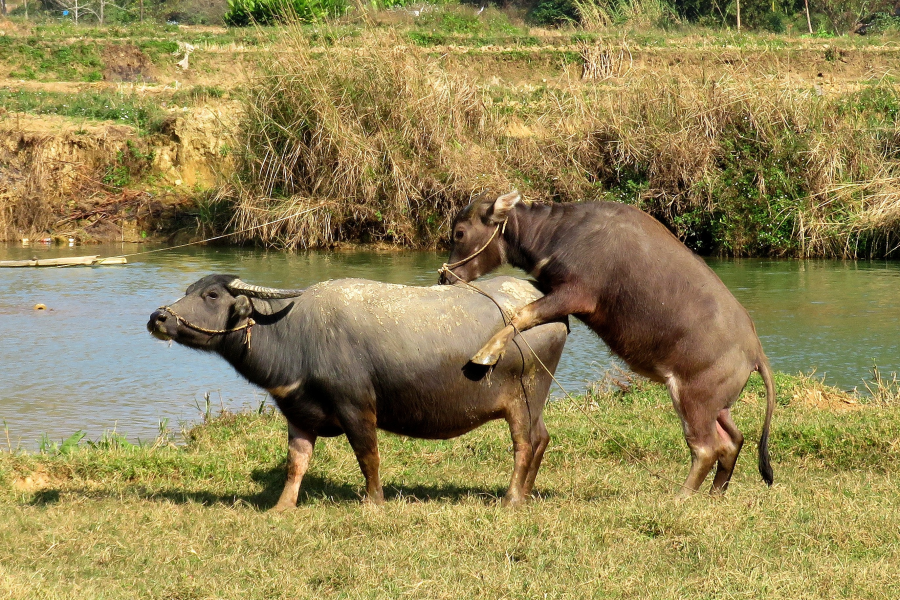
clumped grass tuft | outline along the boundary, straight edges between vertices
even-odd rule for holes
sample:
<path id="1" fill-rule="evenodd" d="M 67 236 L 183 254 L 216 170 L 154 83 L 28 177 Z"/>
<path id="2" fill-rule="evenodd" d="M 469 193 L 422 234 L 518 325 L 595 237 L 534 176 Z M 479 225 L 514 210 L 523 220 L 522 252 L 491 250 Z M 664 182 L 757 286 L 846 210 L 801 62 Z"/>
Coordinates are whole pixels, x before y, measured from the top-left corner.
<path id="1" fill-rule="evenodd" d="M 892 372 L 886 377 L 881 371 L 876 364 L 872 369 L 872 380 L 864 384 L 872 399 L 877 403 L 887 405 L 895 405 L 900 404 L 900 381 L 896 372 Z"/>
<path id="2" fill-rule="evenodd" d="M 374 41 L 350 50 L 323 53 L 310 46 L 300 28 L 288 28 L 279 48 L 261 62 L 259 75 L 251 81 L 244 128 L 245 185 L 241 190 L 235 226 L 241 230 L 315 205 L 319 207 L 293 225 L 287 220 L 258 234 L 265 243 L 277 242 L 290 247 L 328 244 L 340 238 L 414 245 L 439 236 L 449 213 L 469 196 L 473 155 L 480 145 L 469 139 L 483 131 L 486 114 L 482 96 L 474 84 L 441 68 L 439 60 L 398 45 L 394 33 L 373 33 Z"/>
<path id="3" fill-rule="evenodd" d="M 668 482 L 654 479 L 634 457 L 650 464 L 668 479 L 683 480 L 689 456 L 664 387 L 627 379 L 581 398 L 550 403 L 545 415 L 552 438 L 537 484 L 539 495 L 519 511 L 499 506 L 512 462 L 506 425 L 495 423 L 452 441 L 425 441 L 380 434 L 382 472 L 388 501 L 382 509 L 361 504 L 362 478 L 345 438 L 319 439 L 297 509 L 281 514 L 263 512 L 274 504 L 285 478 L 285 426 L 280 415 L 266 410 L 220 415 L 188 431 L 185 443 L 122 444 L 112 435 L 103 443 L 76 442 L 68 451 L 40 454 L 0 452 L 0 591 L 15 598 L 241 598 L 324 597 L 499 598 L 694 597 L 891 598 L 900 553 L 897 484 L 900 477 L 899 408 L 847 394 L 809 378 L 777 374 L 779 395 L 771 442 L 776 482 L 770 489 L 759 480 L 752 455 L 765 409 L 757 376 L 733 412 L 748 441 L 728 493 L 722 497 L 698 496 L 678 503 Z M 839 404 L 812 404 L 819 393 Z"/>

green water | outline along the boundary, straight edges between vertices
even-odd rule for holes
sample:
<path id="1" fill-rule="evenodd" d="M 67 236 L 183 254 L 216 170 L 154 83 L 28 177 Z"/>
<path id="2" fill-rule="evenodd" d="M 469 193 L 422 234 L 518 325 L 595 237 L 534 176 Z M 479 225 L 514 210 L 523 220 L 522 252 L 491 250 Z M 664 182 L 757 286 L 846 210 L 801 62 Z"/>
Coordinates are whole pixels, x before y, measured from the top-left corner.
<path id="1" fill-rule="evenodd" d="M 144 328 L 149 315 L 157 307 L 177 299 L 192 282 L 209 273 L 232 273 L 251 283 L 280 287 L 301 287 L 330 278 L 357 277 L 411 285 L 435 285 L 444 254 L 421 252 L 328 252 L 290 253 L 237 248 L 191 248 L 130 257 L 130 265 L 103 267 L 0 269 L 0 417 L 7 421 L 12 445 L 34 449 L 43 432 L 56 441 L 80 429 L 96 440 L 106 429 L 126 434 L 133 440 L 154 438 L 160 419 L 168 419 L 171 428 L 197 420 L 208 393 L 215 408 L 255 407 L 267 399 L 265 393 L 246 383 L 221 359 L 153 339 Z M 712 260 L 711 265 L 752 315 L 774 369 L 791 372 L 815 370 L 833 384 L 846 388 L 861 386 L 874 362 L 884 371 L 900 371 L 900 263 L 820 261 Z M 575 321 L 557 375 L 569 391 L 580 391 L 607 371 L 612 361 L 601 340 Z M 0 246 L 0 260 L 92 254 L 107 256 L 147 250 L 136 245 L 60 248 Z M 48 311 L 32 310 L 36 303 L 46 304 Z"/>

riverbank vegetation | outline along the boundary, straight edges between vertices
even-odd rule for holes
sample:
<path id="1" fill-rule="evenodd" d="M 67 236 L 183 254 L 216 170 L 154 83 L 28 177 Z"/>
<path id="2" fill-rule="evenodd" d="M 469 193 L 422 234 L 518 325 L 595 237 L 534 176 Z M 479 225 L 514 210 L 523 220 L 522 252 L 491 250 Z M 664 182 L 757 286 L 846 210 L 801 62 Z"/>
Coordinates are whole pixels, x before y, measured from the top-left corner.
<path id="1" fill-rule="evenodd" d="M 877 79 L 830 87 L 823 77 L 799 82 L 795 71 L 843 60 L 860 50 L 802 51 L 705 47 L 690 50 L 644 49 L 625 37 L 602 36 L 560 48 L 471 48 L 437 52 L 390 31 L 369 31 L 326 52 L 300 29 L 287 27 L 278 51 L 263 58 L 248 91 L 244 129 L 244 168 L 236 218 L 241 228 L 264 223 L 313 206 L 298 222 L 287 220 L 252 236 L 291 247 L 365 239 L 422 247 L 439 244 L 455 211 L 465 205 L 474 190 L 519 188 L 529 200 L 559 202 L 610 199 L 633 203 L 652 213 L 699 253 L 745 256 L 882 256 L 895 254 L 900 243 L 900 206 L 895 113 L 899 100 L 892 81 Z M 509 60 L 534 64 L 546 77 L 518 83 L 490 79 L 491 67 Z M 489 64 L 476 71 L 478 59 Z"/>
<path id="2" fill-rule="evenodd" d="M 165 432 L 156 442 L 137 447 L 112 433 L 93 443 L 45 444 L 43 453 L 1 452 L 0 460 L 0 591 L 15 598 L 192 598 L 383 597 L 460 598 L 701 597 L 890 598 L 900 553 L 897 486 L 900 475 L 900 398 L 886 376 L 880 378 L 884 392 L 878 399 L 842 392 L 809 378 L 778 375 L 778 404 L 770 442 L 777 483 L 768 489 L 756 473 L 755 449 L 764 411 L 763 389 L 756 376 L 733 412 L 748 441 L 727 495 L 715 498 L 702 494 L 678 504 L 673 484 L 685 476 L 689 455 L 664 388 L 634 380 L 598 390 L 580 399 L 554 401 L 545 412 L 552 440 L 537 482 L 540 496 L 518 511 L 499 506 L 512 461 L 505 425 L 497 422 L 453 441 L 422 441 L 381 434 L 382 473 L 388 500 L 382 509 L 360 504 L 363 480 L 345 438 L 319 440 L 296 510 L 270 514 L 284 481 L 285 427 L 281 416 L 265 408 L 212 417 L 187 432 L 185 445 L 175 445 Z M 649 464 L 666 478 L 656 480 L 641 464 Z"/>
<path id="3" fill-rule="evenodd" d="M 19 20 L 0 39 L 0 94 L 5 110 L 1 135 L 9 148 L 22 146 L 21 114 L 60 115 L 81 132 L 84 121 L 113 120 L 132 129 L 131 143 L 153 158 L 151 167 L 129 177 L 130 186 L 180 205 L 195 229 L 208 233 L 246 231 L 235 239 L 284 248 L 328 247 L 340 244 L 377 243 L 401 247 L 440 248 L 452 216 L 476 191 L 520 189 L 530 201 L 564 202 L 609 199 L 636 204 L 661 220 L 694 250 L 707 255 L 764 256 L 897 257 L 900 253 L 900 192 L 896 76 L 900 47 L 892 16 L 881 11 L 863 36 L 833 36 L 850 30 L 850 16 L 813 9 L 813 34 L 805 33 L 806 15 L 785 3 L 776 10 L 745 2 L 744 29 L 738 34 L 727 10 L 714 19 L 700 6 L 654 2 L 604 3 L 574 2 L 579 18 L 546 29 L 522 11 L 454 4 L 343 11 L 341 17 L 287 20 L 276 27 L 176 27 L 134 23 L 97 27 L 47 21 L 31 26 Z M 42 203 L 18 189 L 0 196 L 0 233 L 7 238 L 53 234 L 55 218 L 74 236 L 70 192 Z M 77 157 L 74 141 L 58 152 L 43 131 L 32 140 L 43 145 L 45 171 L 104 161 L 78 181 L 83 196 L 85 178 L 102 183 L 124 149 L 109 147 L 109 157 Z M 130 230 L 152 232 L 166 225 L 146 218 Z M 110 188 L 98 186 L 98 197 L 109 203 Z M 34 210 L 54 213 L 45 219 L 28 214 Z M 101 213 L 126 218 L 130 212 Z"/>

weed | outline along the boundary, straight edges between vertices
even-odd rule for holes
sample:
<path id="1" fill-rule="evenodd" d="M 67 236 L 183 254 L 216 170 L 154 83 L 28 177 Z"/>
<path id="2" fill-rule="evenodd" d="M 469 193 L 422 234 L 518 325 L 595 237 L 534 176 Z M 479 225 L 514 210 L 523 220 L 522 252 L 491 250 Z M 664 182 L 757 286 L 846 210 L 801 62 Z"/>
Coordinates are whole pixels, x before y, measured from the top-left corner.
<path id="1" fill-rule="evenodd" d="M 87 441 L 88 447 L 95 450 L 109 451 L 126 450 L 137 450 L 141 445 L 136 445 L 128 441 L 126 436 L 113 431 L 105 431 L 97 441 Z"/>
<path id="2" fill-rule="evenodd" d="M 67 455 L 76 451 L 79 447 L 79 443 L 85 437 L 86 432 L 79 430 L 64 440 L 58 443 L 51 441 L 46 433 L 42 435 L 39 445 L 39 451 L 41 454 L 56 455 Z"/>
<path id="3" fill-rule="evenodd" d="M 225 91 L 218 86 L 204 85 L 199 85 L 188 88 L 184 88 L 179 90 L 172 94 L 171 101 L 172 105 L 196 105 L 205 103 L 213 99 L 220 99 L 225 95 Z"/>
<path id="4" fill-rule="evenodd" d="M 134 178 L 139 177 L 148 171 L 152 165 L 155 153 L 142 151 L 133 141 L 127 139 L 126 148 L 117 152 L 116 161 L 107 167 L 102 179 L 103 183 L 115 188 L 123 188 L 132 184 Z"/>
<path id="5" fill-rule="evenodd" d="M 864 383 L 867 390 L 871 396 L 873 402 L 882 405 L 895 405 L 900 404 L 900 381 L 896 372 L 891 372 L 888 378 L 884 377 L 877 365 L 873 365 L 872 370 L 872 380 Z"/>

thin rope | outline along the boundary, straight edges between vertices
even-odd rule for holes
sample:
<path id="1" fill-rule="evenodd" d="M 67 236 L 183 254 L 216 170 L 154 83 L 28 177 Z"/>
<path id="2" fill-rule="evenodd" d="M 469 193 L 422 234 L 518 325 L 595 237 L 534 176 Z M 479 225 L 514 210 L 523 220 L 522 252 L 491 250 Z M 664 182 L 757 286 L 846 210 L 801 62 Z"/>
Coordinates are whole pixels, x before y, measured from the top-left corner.
<path id="1" fill-rule="evenodd" d="M 252 328 L 256 325 L 256 321 L 252 318 L 248 318 L 246 323 L 242 325 L 227 329 L 214 330 L 201 327 L 188 321 L 183 317 L 179 315 L 169 306 L 163 306 L 156 309 L 169 313 L 179 322 L 190 329 L 209 335 L 220 335 L 245 330 L 245 342 L 249 353 L 251 342 Z"/>
<path id="2" fill-rule="evenodd" d="M 284 217 L 265 223 L 240 230 L 196 241 L 170 247 L 114 256 L 107 258 L 123 258 L 161 252 L 182 248 L 194 245 L 202 244 L 240 234 L 276 224 L 283 221 L 301 216 L 308 213 L 323 207 L 325 203 L 320 203 L 319 205 L 305 209 Z"/>
<path id="3" fill-rule="evenodd" d="M 542 360 L 512 320 L 500 304 L 489 294 L 471 283 L 464 280 L 448 269 L 447 272 L 453 274 L 456 279 L 468 287 L 491 300 L 500 310 L 505 319 L 509 318 L 509 323 L 514 329 L 517 335 L 526 345 L 543 369 L 549 374 L 553 381 L 560 389 L 578 408 L 591 422 L 600 433 L 605 436 L 607 440 L 612 442 L 624 453 L 652 476 L 660 480 L 683 489 L 696 493 L 700 491 L 676 481 L 651 468 L 644 460 L 637 456 L 602 427 L 590 412 L 568 392 Z"/>

